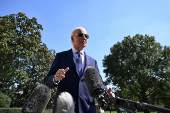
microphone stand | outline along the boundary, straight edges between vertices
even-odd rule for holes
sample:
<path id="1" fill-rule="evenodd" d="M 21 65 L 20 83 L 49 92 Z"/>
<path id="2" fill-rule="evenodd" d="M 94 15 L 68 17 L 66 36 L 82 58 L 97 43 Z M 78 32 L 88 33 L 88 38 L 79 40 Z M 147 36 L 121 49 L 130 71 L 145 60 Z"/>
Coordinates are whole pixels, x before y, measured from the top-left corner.
<path id="1" fill-rule="evenodd" d="M 139 102 L 126 99 L 123 99 L 119 97 L 114 97 L 116 98 L 112 97 L 111 99 L 105 90 L 104 93 L 100 94 L 101 95 L 96 96 L 96 98 L 100 107 L 103 109 L 108 105 L 115 106 L 119 108 L 123 108 L 123 109 L 131 111 L 132 113 L 136 113 L 136 109 L 138 108 L 149 109 L 161 112 L 162 113 L 170 113 L 170 109 L 160 107 L 148 104 L 143 102 Z"/>
<path id="2" fill-rule="evenodd" d="M 134 113 L 137 113 L 135 112 L 138 107 L 141 108 L 145 109 L 149 109 L 157 111 L 164 113 L 170 113 L 170 109 L 160 107 L 148 104 L 143 102 L 139 102 L 126 99 L 122 99 L 118 97 L 117 98 L 113 98 L 110 100 L 115 101 L 116 100 L 115 106 L 126 109 L 127 110 L 129 110 Z"/>

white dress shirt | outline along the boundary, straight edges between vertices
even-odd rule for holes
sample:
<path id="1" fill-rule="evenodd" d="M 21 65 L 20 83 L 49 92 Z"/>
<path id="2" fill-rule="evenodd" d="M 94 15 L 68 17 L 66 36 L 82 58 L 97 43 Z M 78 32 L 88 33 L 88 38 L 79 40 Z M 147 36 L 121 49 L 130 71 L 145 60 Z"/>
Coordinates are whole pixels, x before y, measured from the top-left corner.
<path id="1" fill-rule="evenodd" d="M 79 54 L 75 53 L 79 51 L 77 50 L 73 47 L 72 50 L 73 54 L 73 58 L 75 65 L 76 63 L 76 58 L 78 55 Z M 83 50 L 79 52 L 83 53 L 81 54 L 80 54 L 82 58 L 82 69 L 84 69 L 85 65 L 85 55 Z"/>

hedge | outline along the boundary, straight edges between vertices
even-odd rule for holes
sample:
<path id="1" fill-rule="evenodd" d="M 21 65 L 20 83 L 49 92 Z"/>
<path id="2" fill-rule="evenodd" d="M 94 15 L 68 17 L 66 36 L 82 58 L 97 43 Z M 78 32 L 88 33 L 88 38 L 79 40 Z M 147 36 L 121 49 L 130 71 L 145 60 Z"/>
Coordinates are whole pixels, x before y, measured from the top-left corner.
<path id="1" fill-rule="evenodd" d="M 7 95 L 3 94 L 5 93 L 0 92 L 0 107 L 3 108 L 9 108 L 11 103 L 11 98 Z"/>

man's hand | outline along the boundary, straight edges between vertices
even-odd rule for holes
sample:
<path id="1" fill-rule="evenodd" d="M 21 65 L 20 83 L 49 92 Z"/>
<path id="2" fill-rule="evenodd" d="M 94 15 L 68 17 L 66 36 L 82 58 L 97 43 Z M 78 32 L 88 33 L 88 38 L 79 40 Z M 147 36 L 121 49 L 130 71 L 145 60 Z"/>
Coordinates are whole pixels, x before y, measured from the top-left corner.
<path id="1" fill-rule="evenodd" d="M 110 90 L 112 90 L 110 87 L 107 91 L 107 92 L 110 98 L 111 97 L 115 97 L 115 94 L 110 92 L 112 91 Z M 114 105 L 113 103 L 112 105 Z"/>
<path id="2" fill-rule="evenodd" d="M 115 97 L 115 94 L 110 92 L 112 91 L 110 90 L 112 90 L 110 87 L 107 91 L 107 92 L 110 98 L 111 97 Z"/>
<path id="3" fill-rule="evenodd" d="M 69 67 L 65 68 L 67 69 L 59 69 L 56 73 L 54 78 L 54 82 L 56 82 L 61 81 L 64 77 L 65 79 L 65 75 L 66 73 L 69 69 Z"/>

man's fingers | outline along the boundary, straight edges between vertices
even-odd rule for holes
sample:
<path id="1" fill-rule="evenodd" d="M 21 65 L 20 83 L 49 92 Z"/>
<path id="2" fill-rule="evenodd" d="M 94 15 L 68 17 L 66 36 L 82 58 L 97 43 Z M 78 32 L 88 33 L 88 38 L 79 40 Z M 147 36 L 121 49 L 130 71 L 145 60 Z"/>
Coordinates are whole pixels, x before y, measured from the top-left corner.
<path id="1" fill-rule="evenodd" d="M 64 75 L 65 74 L 64 69 L 59 69 L 58 72 L 58 74 Z"/>
<path id="2" fill-rule="evenodd" d="M 69 67 L 68 67 L 64 70 L 65 74 L 69 69 Z"/>
<path id="3" fill-rule="evenodd" d="M 60 73 L 59 73 L 54 77 L 58 80 L 62 80 L 62 78 L 65 78 L 65 75 L 63 75 Z"/>
<path id="4" fill-rule="evenodd" d="M 55 77 L 59 80 L 61 80 L 66 77 L 62 75 L 60 76 L 61 75 Z"/>
<path id="5" fill-rule="evenodd" d="M 110 87 L 107 91 L 107 93 L 110 93 L 111 92 L 111 88 Z"/>
<path id="6" fill-rule="evenodd" d="M 62 77 L 59 78 L 61 82 L 62 78 Z"/>
<path id="7" fill-rule="evenodd" d="M 107 91 L 107 92 L 110 98 L 111 97 L 115 97 L 115 94 L 110 92 L 112 91 L 110 90 L 112 90 L 110 87 Z"/>
<path id="8" fill-rule="evenodd" d="M 61 78 L 65 78 L 65 74 L 61 73 L 60 72 L 58 76 Z"/>
<path id="9" fill-rule="evenodd" d="M 59 69 L 56 73 L 56 77 L 55 75 L 56 79 L 61 80 L 64 78 L 65 78 L 65 74 L 69 69 L 69 68 L 68 66 L 65 70 L 63 69 Z"/>
<path id="10" fill-rule="evenodd" d="M 69 68 L 68 66 L 65 70 L 63 69 L 59 69 L 58 72 L 59 73 L 63 75 L 65 75 L 65 74 L 69 69 Z"/>

